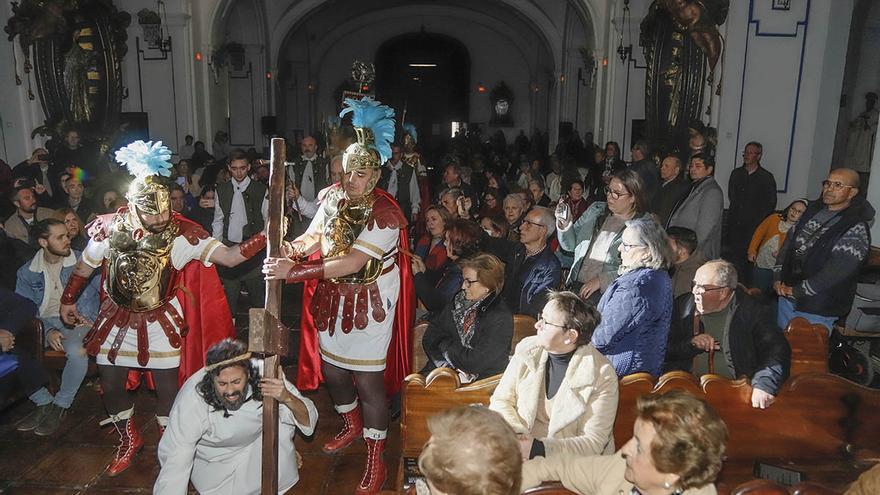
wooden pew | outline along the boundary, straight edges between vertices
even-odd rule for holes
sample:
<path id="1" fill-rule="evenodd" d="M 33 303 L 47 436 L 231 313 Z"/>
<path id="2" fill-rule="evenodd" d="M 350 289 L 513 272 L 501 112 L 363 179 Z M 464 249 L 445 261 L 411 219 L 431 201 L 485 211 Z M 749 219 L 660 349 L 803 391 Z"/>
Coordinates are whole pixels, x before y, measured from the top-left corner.
<path id="1" fill-rule="evenodd" d="M 833 495 L 837 495 L 839 492 L 820 485 L 807 482 L 798 483 L 790 487 L 782 485 L 772 481 L 761 479 L 755 479 L 739 485 L 731 491 L 731 495 Z"/>
<path id="2" fill-rule="evenodd" d="M 446 368 L 439 368 L 432 371 L 427 377 L 417 374 L 411 374 L 405 378 L 401 393 L 401 461 L 396 488 L 404 487 L 406 458 L 414 459 L 418 457 L 430 436 L 427 426 L 427 418 L 441 411 L 463 405 L 478 404 L 488 405 L 492 393 L 500 380 L 501 374 L 462 386 L 457 373 L 453 370 Z"/>
<path id="3" fill-rule="evenodd" d="M 427 363 L 427 357 L 422 344 L 423 338 L 428 326 L 427 322 L 421 321 L 413 328 L 412 349 L 411 373 L 419 373 Z"/>
<path id="4" fill-rule="evenodd" d="M 793 362 L 799 363 L 772 406 L 766 410 L 752 409 L 750 400 L 752 388 L 746 380 L 728 380 L 715 375 L 706 375 L 700 380 L 686 372 L 670 372 L 656 380 L 646 372 L 627 376 L 620 379 L 620 397 L 614 429 L 615 444 L 618 449 L 632 436 L 636 399 L 647 392 L 683 389 L 707 400 L 721 415 L 730 430 L 726 462 L 720 478 L 720 491 L 727 493 L 739 484 L 752 479 L 755 459 L 775 464 L 791 462 L 790 467 L 807 472 L 807 477 L 840 489 L 873 464 L 863 459 L 876 458 L 880 449 L 880 421 L 875 420 L 871 411 L 880 411 L 880 391 L 860 386 L 834 375 L 808 371 L 828 365 L 820 350 L 827 346 L 827 336 L 824 340 L 812 325 L 793 322 L 786 334 L 793 349 Z M 428 437 L 427 418 L 439 411 L 466 404 L 487 404 L 501 375 L 462 386 L 455 371 L 439 368 L 426 377 L 411 375 L 406 378 L 402 393 L 402 458 L 417 458 Z M 400 469 L 397 488 L 402 486 L 404 469 Z"/>
<path id="5" fill-rule="evenodd" d="M 635 414 L 635 399 L 646 392 L 684 389 L 706 400 L 724 419 L 730 432 L 725 463 L 719 481 L 722 486 L 731 487 L 752 478 L 754 461 L 758 460 L 806 472 L 808 478 L 840 490 L 876 461 L 880 447 L 880 422 L 876 421 L 876 412 L 880 406 L 880 391 L 862 387 L 837 376 L 825 373 L 805 373 L 792 377 L 781 389 L 774 404 L 765 410 L 751 408 L 751 387 L 746 380 L 728 380 L 715 375 L 705 375 L 699 381 L 692 375 L 681 372 L 671 372 L 655 380 L 649 374 L 638 374 L 625 377 L 621 380 L 619 407 L 614 429 L 615 444 L 618 449 L 631 437 Z"/>
<path id="6" fill-rule="evenodd" d="M 828 373 L 829 336 L 828 329 L 821 325 L 814 325 L 802 317 L 793 318 L 784 332 L 792 351 L 791 370 L 789 375 L 794 376 L 804 373 L 813 372 Z"/>
<path id="7" fill-rule="evenodd" d="M 511 356 L 520 341 L 527 337 L 536 335 L 536 327 L 535 329 L 536 319 L 529 315 L 517 314 L 513 315 L 514 329 L 513 337 L 511 343 Z"/>

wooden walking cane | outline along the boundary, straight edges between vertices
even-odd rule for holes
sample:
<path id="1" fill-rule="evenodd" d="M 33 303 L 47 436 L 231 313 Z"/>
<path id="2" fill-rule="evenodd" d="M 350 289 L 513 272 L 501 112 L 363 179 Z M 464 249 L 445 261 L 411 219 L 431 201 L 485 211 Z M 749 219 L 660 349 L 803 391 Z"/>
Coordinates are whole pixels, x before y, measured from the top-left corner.
<path id="1" fill-rule="evenodd" d="M 701 314 L 695 312 L 693 320 L 693 335 L 696 336 L 701 333 Z M 714 347 L 709 351 L 707 361 L 709 374 L 714 374 L 714 357 L 715 351 Z M 693 359 L 696 360 L 699 356 L 699 355 Z"/>
<path id="2" fill-rule="evenodd" d="M 277 279 L 266 282 L 265 308 L 251 308 L 249 312 L 249 348 L 251 352 L 262 354 L 264 358 L 263 376 L 267 378 L 280 378 L 280 356 L 288 354 L 288 329 L 281 324 L 279 317 L 280 313 L 282 281 Z M 271 154 L 269 188 L 268 192 L 267 249 L 269 257 L 283 257 L 281 248 L 282 244 L 285 195 L 285 174 L 286 146 L 283 138 L 273 138 L 271 142 Z M 279 438 L 278 422 L 279 404 L 273 397 L 263 397 L 262 466 L 261 495 L 278 495 L 278 460 Z"/>

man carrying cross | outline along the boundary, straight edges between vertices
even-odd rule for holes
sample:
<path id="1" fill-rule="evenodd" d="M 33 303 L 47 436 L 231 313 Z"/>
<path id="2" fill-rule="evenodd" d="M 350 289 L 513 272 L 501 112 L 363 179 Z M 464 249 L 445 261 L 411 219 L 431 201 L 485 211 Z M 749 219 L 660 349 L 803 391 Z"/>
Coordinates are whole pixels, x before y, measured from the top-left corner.
<path id="1" fill-rule="evenodd" d="M 178 394 L 171 412 L 168 426 L 159 444 L 158 453 L 161 470 L 154 487 L 155 495 L 186 494 L 190 480 L 200 494 L 259 494 L 261 487 L 261 442 L 263 431 L 261 402 L 264 396 L 271 397 L 283 404 L 278 417 L 279 433 L 278 466 L 279 494 L 288 491 L 299 479 L 293 439 L 296 428 L 306 435 L 312 435 L 317 419 L 317 411 L 312 401 L 306 398 L 285 378 L 262 378 L 251 355 L 240 341 L 226 339 L 209 348 L 206 358 L 206 366 L 188 379 Z"/>

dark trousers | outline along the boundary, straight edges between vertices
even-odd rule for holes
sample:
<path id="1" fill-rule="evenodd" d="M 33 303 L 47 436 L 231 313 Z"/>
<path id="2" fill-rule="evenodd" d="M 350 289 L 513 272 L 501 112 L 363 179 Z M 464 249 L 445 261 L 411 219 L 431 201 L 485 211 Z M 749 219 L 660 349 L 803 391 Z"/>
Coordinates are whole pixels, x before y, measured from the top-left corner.
<path id="1" fill-rule="evenodd" d="M 237 305 L 241 288 L 244 286 L 248 293 L 248 297 L 249 307 L 263 307 L 265 302 L 265 282 L 260 265 L 254 269 L 242 274 L 229 277 L 227 274 L 221 274 L 221 280 L 230 310 L 234 316 L 237 312 Z"/>

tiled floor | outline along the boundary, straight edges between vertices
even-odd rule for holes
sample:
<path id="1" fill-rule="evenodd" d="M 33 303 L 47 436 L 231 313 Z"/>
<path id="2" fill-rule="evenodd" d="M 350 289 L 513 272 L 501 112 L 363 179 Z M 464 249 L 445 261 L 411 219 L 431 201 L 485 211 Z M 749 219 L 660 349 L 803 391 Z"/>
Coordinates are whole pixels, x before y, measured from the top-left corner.
<path id="1" fill-rule="evenodd" d="M 144 390 L 137 391 L 135 400 L 138 422 L 147 442 L 132 468 L 115 478 L 108 477 L 103 472 L 114 451 L 118 437 L 112 427 L 99 427 L 97 422 L 105 416 L 94 382 L 84 384 L 69 414 L 57 435 L 46 438 L 16 431 L 12 423 L 32 410 L 33 404 L 24 400 L 0 416 L 0 493 L 17 495 L 116 494 L 152 494 L 152 485 L 159 471 L 156 455 L 158 436 L 153 416 L 153 398 Z M 297 438 L 295 442 L 304 460 L 299 482 L 288 494 L 324 495 L 351 494 L 359 481 L 365 460 L 365 447 L 361 440 L 340 454 L 328 455 L 321 452 L 321 445 L 339 429 L 341 422 L 333 409 L 327 393 L 323 389 L 305 394 L 314 401 L 319 412 L 318 428 L 313 438 Z M 399 462 L 399 424 L 395 422 L 390 429 L 388 447 L 385 458 L 389 468 L 388 479 L 394 481 Z M 389 489 L 393 483 L 388 480 L 384 488 Z M 288 370 L 288 376 L 292 376 L 295 370 Z"/>

